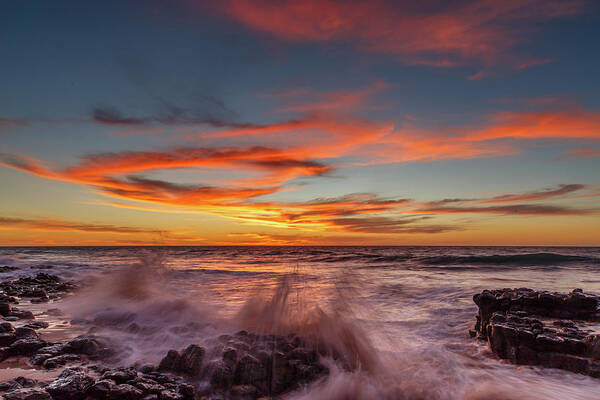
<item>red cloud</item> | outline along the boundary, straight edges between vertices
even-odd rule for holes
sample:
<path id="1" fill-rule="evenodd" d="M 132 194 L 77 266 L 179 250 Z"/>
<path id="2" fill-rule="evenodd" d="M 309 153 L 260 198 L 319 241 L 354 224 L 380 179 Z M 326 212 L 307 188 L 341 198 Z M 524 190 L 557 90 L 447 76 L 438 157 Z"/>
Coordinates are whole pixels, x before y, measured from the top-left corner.
<path id="1" fill-rule="evenodd" d="M 366 1 L 312 0 L 297 1 L 285 0 L 275 3 L 264 0 L 225 0 L 214 4 L 222 13 L 256 31 L 266 33 L 284 41 L 349 43 L 363 51 L 378 52 L 396 55 L 407 63 L 437 66 L 451 66 L 473 62 L 489 66 L 500 63 L 508 63 L 520 69 L 546 62 L 547 60 L 513 55 L 512 50 L 519 44 L 534 22 L 573 15 L 581 12 L 585 4 L 583 0 L 507 0 L 500 1 L 478 0 L 455 2 L 441 2 L 435 6 L 413 3 L 378 0 Z"/>

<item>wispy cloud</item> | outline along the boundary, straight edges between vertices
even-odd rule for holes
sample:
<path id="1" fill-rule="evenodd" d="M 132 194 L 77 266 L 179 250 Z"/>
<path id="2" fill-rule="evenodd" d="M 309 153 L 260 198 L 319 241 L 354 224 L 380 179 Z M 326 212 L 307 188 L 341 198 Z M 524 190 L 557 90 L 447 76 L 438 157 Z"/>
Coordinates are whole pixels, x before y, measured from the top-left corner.
<path id="1" fill-rule="evenodd" d="M 99 224 L 93 224 L 87 223 L 66 221 L 57 219 L 47 218 L 39 218 L 35 219 L 29 218 L 22 218 L 4 217 L 0 216 L 0 229 L 15 228 L 22 228 L 45 231 L 61 231 L 76 232 L 99 233 L 133 234 L 135 233 L 156 234 L 158 235 L 170 233 L 167 231 L 122 226 Z"/>
<path id="2" fill-rule="evenodd" d="M 227 0 L 218 3 L 217 7 L 223 14 L 253 30 L 290 42 L 326 42 L 349 43 L 360 51 L 392 54 L 408 64 L 442 67 L 469 64 L 492 67 L 504 64 L 517 69 L 521 69 L 549 62 L 550 58 L 538 58 L 518 54 L 515 50 L 526 38 L 534 23 L 579 14 L 585 9 L 586 2 L 577 0 L 507 0 L 499 2 L 486 0 L 475 0 L 456 2 L 438 2 L 434 8 L 429 4 L 420 5 L 381 0 L 344 2 L 335 0 L 280 1 L 275 8 L 272 3 L 264 0 Z"/>
<path id="3" fill-rule="evenodd" d="M 419 209 L 414 211 L 415 213 L 450 214 L 467 214 L 471 213 L 480 214 L 526 215 L 553 216 L 562 216 L 585 215 L 595 214 L 599 210 L 576 209 L 564 206 L 537 204 L 513 204 L 515 205 L 497 206 L 493 206 L 471 207 L 467 206 L 457 207 L 435 207 Z"/>

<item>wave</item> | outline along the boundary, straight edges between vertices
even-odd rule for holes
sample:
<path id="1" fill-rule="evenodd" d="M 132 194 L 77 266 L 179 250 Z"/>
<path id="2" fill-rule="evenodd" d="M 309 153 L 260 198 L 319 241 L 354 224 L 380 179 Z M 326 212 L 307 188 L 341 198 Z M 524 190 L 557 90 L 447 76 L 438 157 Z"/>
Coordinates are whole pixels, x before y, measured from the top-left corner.
<path id="1" fill-rule="evenodd" d="M 423 264 L 433 265 L 462 264 L 496 264 L 501 265 L 505 264 L 520 265 L 540 265 L 544 266 L 555 265 L 578 262 L 600 263 L 600 259 L 593 257 L 569 255 L 554 253 L 523 253 L 525 254 L 505 255 L 492 255 L 486 256 L 482 255 L 472 256 L 445 256 L 427 257 L 420 260 Z"/>

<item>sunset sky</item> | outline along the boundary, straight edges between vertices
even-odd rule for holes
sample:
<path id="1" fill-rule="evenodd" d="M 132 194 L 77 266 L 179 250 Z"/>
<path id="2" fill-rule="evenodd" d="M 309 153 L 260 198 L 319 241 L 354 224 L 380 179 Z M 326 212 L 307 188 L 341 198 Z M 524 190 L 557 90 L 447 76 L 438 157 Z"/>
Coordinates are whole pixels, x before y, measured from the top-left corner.
<path id="1" fill-rule="evenodd" d="M 4 1 L 0 18 L 0 183 L 0 245 L 231 245 L 240 244 L 311 245 L 600 245 L 600 3 L 594 0 L 458 0 L 446 1 L 222 0 L 126 1 Z"/>

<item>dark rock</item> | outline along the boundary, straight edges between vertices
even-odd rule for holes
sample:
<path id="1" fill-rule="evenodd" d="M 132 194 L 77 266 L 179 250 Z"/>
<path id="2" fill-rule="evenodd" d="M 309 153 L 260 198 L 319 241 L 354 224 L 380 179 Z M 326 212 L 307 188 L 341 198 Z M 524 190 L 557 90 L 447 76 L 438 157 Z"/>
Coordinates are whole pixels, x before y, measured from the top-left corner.
<path id="1" fill-rule="evenodd" d="M 175 350 L 169 350 L 167 354 L 161 361 L 159 364 L 158 369 L 160 371 L 171 371 L 175 370 L 178 363 L 180 357 L 179 353 Z"/>
<path id="2" fill-rule="evenodd" d="M 76 354 L 80 354 L 91 355 L 95 354 L 103 347 L 98 338 L 94 337 L 80 336 L 76 338 L 71 340 L 65 344 L 64 348 L 64 352 Z"/>
<path id="3" fill-rule="evenodd" d="M 42 362 L 42 366 L 47 369 L 53 369 L 57 367 L 62 366 L 70 362 L 82 360 L 80 356 L 73 354 L 65 354 L 59 356 L 51 357 Z"/>
<path id="4" fill-rule="evenodd" d="M 20 327 L 16 328 L 15 333 L 18 338 L 38 338 L 38 334 L 36 332 L 33 328 L 22 326 L 24 327 Z"/>
<path id="5" fill-rule="evenodd" d="M 41 389 L 17 389 L 17 390 L 4 394 L 3 398 L 6 400 L 51 400 L 52 398 L 50 394 L 46 391 Z"/>
<path id="6" fill-rule="evenodd" d="M 69 400 L 82 400 L 86 398 L 86 392 L 94 384 L 94 379 L 79 370 L 67 369 L 55 380 L 46 387 L 46 391 L 51 394 L 54 399 Z"/>
<path id="7" fill-rule="evenodd" d="M 95 399 L 107 399 L 108 394 L 115 385 L 115 384 L 112 380 L 104 379 L 100 379 L 93 383 L 89 388 L 87 392 L 88 395 Z"/>
<path id="8" fill-rule="evenodd" d="M 1 304 L 0 302 L 0 315 L 5 317 L 10 315 L 12 311 L 12 307 L 10 304 L 6 302 L 2 302 Z"/>
<path id="9" fill-rule="evenodd" d="M 176 369 L 177 371 L 194 376 L 199 375 L 202 369 L 202 363 L 205 352 L 205 349 L 199 346 L 192 344 L 187 347 L 181 354 L 177 362 Z"/>
<path id="10" fill-rule="evenodd" d="M 10 391 L 22 388 L 23 387 L 21 384 L 14 380 L 6 382 L 4 382 L 0 383 L 0 392 Z"/>
<path id="11" fill-rule="evenodd" d="M 102 379 L 110 379 L 114 381 L 118 384 L 125 383 L 136 378 L 137 378 L 137 373 L 134 369 L 124 368 L 119 368 L 119 369 L 107 371 L 102 375 Z"/>
<path id="12" fill-rule="evenodd" d="M 9 346 L 14 343 L 17 339 L 17 337 L 15 333 L 0 333 L 0 347 L 5 347 Z"/>
<path id="13" fill-rule="evenodd" d="M 37 350 L 46 346 L 47 342 L 40 340 L 36 338 L 23 338 L 25 339 L 20 339 L 11 344 L 7 349 L 7 354 L 12 355 L 23 355 L 27 356 L 31 355 L 37 351 Z"/>
<path id="14" fill-rule="evenodd" d="M 35 319 L 35 318 L 32 312 L 27 310 L 18 310 L 20 309 L 13 308 L 9 316 L 15 317 L 18 319 L 24 319 L 31 320 Z"/>
<path id="15" fill-rule="evenodd" d="M 184 396 L 180 394 L 173 390 L 164 390 L 158 394 L 158 400 L 184 400 Z"/>
<path id="16" fill-rule="evenodd" d="M 108 394 L 107 399 L 112 400 L 136 400 L 141 399 L 143 394 L 141 390 L 131 385 L 127 384 L 120 384 L 111 388 Z"/>
<path id="17" fill-rule="evenodd" d="M 42 321 L 33 321 L 35 322 L 31 322 L 23 326 L 25 327 L 37 330 L 40 329 L 48 328 L 49 327 L 49 323 Z"/>
<path id="18" fill-rule="evenodd" d="M 240 360 L 237 366 L 235 373 L 234 383 L 239 384 L 265 385 L 267 378 L 267 371 L 264 365 L 256 358 L 250 355 L 245 355 Z"/>
<path id="19" fill-rule="evenodd" d="M 0 322 L 0 333 L 14 333 L 15 329 L 13 325 L 9 322 Z"/>
<path id="20" fill-rule="evenodd" d="M 583 321 L 597 321 L 598 296 L 586 294 L 579 288 L 568 294 L 544 292 L 537 292 L 530 289 L 521 288 L 517 289 L 486 290 L 474 296 L 474 301 L 479 307 L 474 335 L 487 340 L 493 353 L 516 364 L 539 365 L 546 367 L 563 369 L 574 372 L 595 376 L 600 370 L 593 361 L 600 356 L 600 339 L 580 327 Z M 546 321 L 539 318 L 559 318 L 554 321 Z"/>

